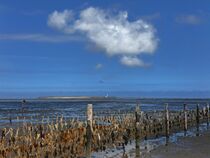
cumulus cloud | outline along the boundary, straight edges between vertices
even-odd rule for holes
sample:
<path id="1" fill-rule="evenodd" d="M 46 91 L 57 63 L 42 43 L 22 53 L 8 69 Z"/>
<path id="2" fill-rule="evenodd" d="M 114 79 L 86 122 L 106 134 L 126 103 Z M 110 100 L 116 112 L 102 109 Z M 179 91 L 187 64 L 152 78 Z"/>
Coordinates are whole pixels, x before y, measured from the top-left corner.
<path id="1" fill-rule="evenodd" d="M 74 32 L 73 27 L 69 27 L 69 21 L 70 23 L 73 19 L 73 12 L 70 10 L 65 10 L 62 12 L 54 11 L 53 13 L 49 15 L 48 20 L 48 25 L 54 28 L 59 30 L 63 30 L 65 32 L 69 33 Z"/>
<path id="2" fill-rule="evenodd" d="M 139 66 L 143 67 L 147 65 L 148 64 L 146 64 L 140 59 L 135 56 L 134 57 L 132 56 L 125 56 L 121 57 L 121 60 L 120 61 L 122 64 L 130 67 Z"/>
<path id="3" fill-rule="evenodd" d="M 158 41 L 156 36 L 154 27 L 150 24 L 141 19 L 134 21 L 128 21 L 128 12 L 120 12 L 116 15 L 104 10 L 97 8 L 90 7 L 81 11 L 77 19 L 73 19 L 73 12 L 70 10 L 65 10 L 62 12 L 55 11 L 49 15 L 48 21 L 48 25 L 53 28 L 55 28 L 65 33 L 80 33 L 85 36 L 88 40 L 106 53 L 107 55 L 112 56 L 116 55 L 121 57 L 121 63 L 128 66 L 134 63 L 133 66 L 142 66 L 141 61 L 139 58 L 139 55 L 144 54 L 153 54 L 157 47 Z"/>

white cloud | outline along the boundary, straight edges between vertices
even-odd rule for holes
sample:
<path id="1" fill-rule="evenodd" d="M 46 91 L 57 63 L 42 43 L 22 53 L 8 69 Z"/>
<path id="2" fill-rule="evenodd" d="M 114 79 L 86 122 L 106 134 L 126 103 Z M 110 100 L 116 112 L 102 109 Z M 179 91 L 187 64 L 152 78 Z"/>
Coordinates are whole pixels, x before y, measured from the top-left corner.
<path id="1" fill-rule="evenodd" d="M 111 56 L 115 55 L 119 56 L 123 58 L 135 59 L 135 60 L 139 61 L 138 56 L 142 54 L 153 54 L 156 49 L 158 44 L 158 40 L 155 35 L 155 31 L 154 27 L 150 24 L 140 19 L 133 21 L 128 21 L 128 12 L 120 12 L 116 15 L 104 10 L 97 8 L 89 7 L 89 8 L 82 10 L 78 18 L 73 20 L 72 14 L 73 15 L 72 11 L 65 10 L 62 12 L 55 11 L 49 15 L 48 25 L 52 27 L 60 30 L 66 33 L 78 32 L 85 36 L 90 42 L 94 43 L 97 47 L 102 49 L 107 55 Z M 120 62 L 123 64 L 128 65 L 127 62 Z M 133 64 L 136 66 L 141 66 L 141 64 Z"/>
<path id="2" fill-rule="evenodd" d="M 48 20 L 48 25 L 54 28 L 59 30 L 63 30 L 63 31 L 68 33 L 69 31 L 69 33 L 75 31 L 73 30 L 72 29 L 72 28 L 68 26 L 71 21 L 72 19 L 73 21 L 73 12 L 70 10 L 65 10 L 62 12 L 54 11 L 53 13 L 49 15 Z"/>
<path id="3" fill-rule="evenodd" d="M 125 56 L 121 57 L 121 58 L 120 62 L 124 65 L 131 67 L 138 66 L 143 67 L 147 65 L 140 59 L 134 56 L 135 57 L 131 56 Z"/>

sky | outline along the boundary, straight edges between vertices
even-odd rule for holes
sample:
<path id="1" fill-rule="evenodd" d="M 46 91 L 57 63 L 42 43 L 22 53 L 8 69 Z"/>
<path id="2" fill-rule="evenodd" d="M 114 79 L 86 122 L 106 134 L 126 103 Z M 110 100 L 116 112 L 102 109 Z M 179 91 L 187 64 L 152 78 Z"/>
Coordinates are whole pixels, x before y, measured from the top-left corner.
<path id="1" fill-rule="evenodd" d="M 158 0 L 154 1 L 148 0 L 95 0 L 87 1 L 77 0 L 73 1 L 65 0 L 38 0 L 34 1 L 30 0 L 15 0 L 11 1 L 5 0 L 0 0 L 0 98 L 32 97 L 45 96 L 92 95 L 104 95 L 108 94 L 114 96 L 162 97 L 209 97 L 210 93 L 210 12 L 210 2 L 207 0 L 198 1 L 182 0 L 171 1 L 165 0 Z"/>

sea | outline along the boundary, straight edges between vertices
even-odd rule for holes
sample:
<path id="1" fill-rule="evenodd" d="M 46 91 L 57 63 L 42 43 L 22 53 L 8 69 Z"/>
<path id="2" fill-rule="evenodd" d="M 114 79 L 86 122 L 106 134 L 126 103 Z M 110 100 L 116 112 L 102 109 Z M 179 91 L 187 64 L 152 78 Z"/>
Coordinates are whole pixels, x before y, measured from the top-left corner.
<path id="1" fill-rule="evenodd" d="M 94 115 L 106 114 L 111 113 L 119 113 L 134 112 L 136 105 L 140 106 L 141 111 L 147 112 L 154 111 L 163 111 L 167 103 L 170 111 L 179 111 L 183 110 L 183 105 L 186 104 L 188 109 L 192 110 L 197 108 L 196 107 L 198 104 L 200 109 L 204 107 L 209 103 L 210 103 L 210 99 L 183 99 L 175 98 L 171 99 L 165 98 L 106 98 L 91 98 L 87 99 L 27 99 L 24 104 L 21 99 L 9 99 L 3 100 L 5 99 L 0 100 L 0 127 L 3 127 L 11 123 L 16 123 L 16 124 L 24 122 L 28 122 L 37 123 L 55 120 L 58 117 L 62 117 L 65 119 L 69 119 L 73 118 L 80 119 L 86 119 L 86 111 L 88 103 L 93 105 Z"/>

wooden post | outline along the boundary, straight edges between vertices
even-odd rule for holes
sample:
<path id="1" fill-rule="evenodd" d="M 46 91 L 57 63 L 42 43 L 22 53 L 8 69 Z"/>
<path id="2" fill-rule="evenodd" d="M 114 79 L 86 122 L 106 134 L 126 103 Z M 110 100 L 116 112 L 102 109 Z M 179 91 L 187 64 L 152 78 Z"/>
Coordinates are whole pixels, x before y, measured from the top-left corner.
<path id="1" fill-rule="evenodd" d="M 199 116 L 200 118 L 199 113 L 199 104 L 197 104 L 196 111 L 196 123 L 197 131 L 196 136 L 199 136 Z"/>
<path id="2" fill-rule="evenodd" d="M 186 106 L 188 105 L 184 104 L 184 132 L 185 136 L 186 136 L 188 125 L 187 126 L 188 121 L 187 112 Z"/>
<path id="3" fill-rule="evenodd" d="M 204 121 L 206 118 L 206 107 L 204 105 L 202 112 L 202 120 Z"/>
<path id="4" fill-rule="evenodd" d="M 86 145 L 86 158 L 91 158 L 91 151 L 92 135 L 92 125 L 93 115 L 93 111 L 92 104 L 88 104 L 87 107 L 87 120 L 86 135 L 86 142 L 87 140 Z"/>
<path id="5" fill-rule="evenodd" d="M 168 104 L 169 103 L 165 104 L 165 128 L 166 132 L 165 130 L 166 134 L 166 145 L 168 145 L 169 139 L 169 115 Z"/>
<path id="6" fill-rule="evenodd" d="M 145 134 L 145 138 L 143 139 L 147 140 L 148 139 L 149 129 L 148 125 L 149 119 L 148 114 L 146 112 L 145 117 L 144 128 Z"/>
<path id="7" fill-rule="evenodd" d="M 140 127 L 139 128 L 140 124 L 140 109 L 139 105 L 136 106 L 135 115 L 135 133 L 136 147 L 136 158 L 140 158 L 140 129 L 139 131 Z"/>
<path id="8" fill-rule="evenodd" d="M 208 103 L 206 107 L 206 111 L 207 123 L 207 129 L 209 126 L 209 104 Z"/>

